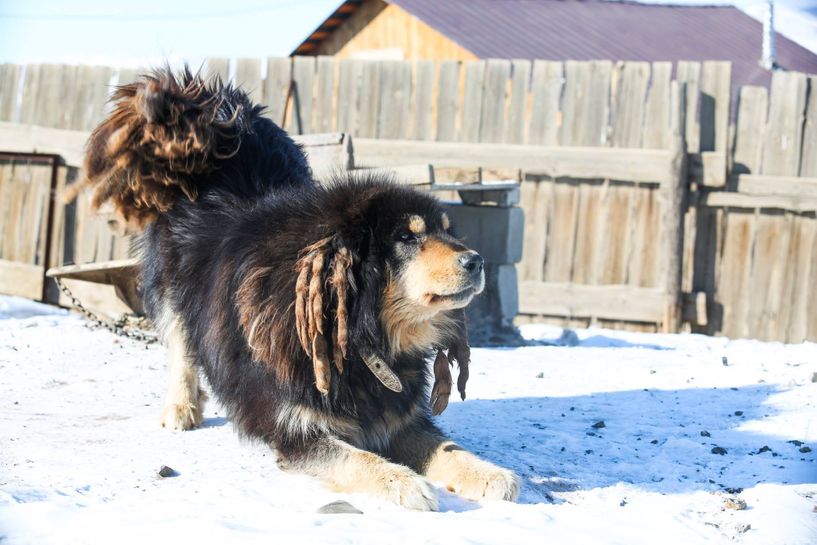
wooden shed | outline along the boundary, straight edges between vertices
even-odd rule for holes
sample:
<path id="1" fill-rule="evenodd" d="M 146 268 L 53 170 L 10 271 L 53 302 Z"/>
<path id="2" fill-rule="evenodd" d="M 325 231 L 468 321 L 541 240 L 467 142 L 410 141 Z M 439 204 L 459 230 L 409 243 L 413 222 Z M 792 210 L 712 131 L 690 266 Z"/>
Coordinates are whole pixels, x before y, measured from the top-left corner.
<path id="1" fill-rule="evenodd" d="M 382 0 L 347 0 L 342 3 L 316 30 L 293 51 L 292 55 L 331 55 L 344 58 L 383 59 L 395 60 L 414 59 L 435 59 L 476 60 L 477 56 L 417 17 L 396 3 Z"/>
<path id="2" fill-rule="evenodd" d="M 586 0 L 347 0 L 293 51 L 292 55 L 331 55 L 343 58 L 465 60 L 497 58 L 502 59 L 656 61 L 730 61 L 732 65 L 732 84 L 735 89 L 742 85 L 769 85 L 772 71 L 761 66 L 764 25 L 732 6 L 646 4 L 630 1 Z M 817 74 L 817 55 L 776 32 L 775 68 Z"/>

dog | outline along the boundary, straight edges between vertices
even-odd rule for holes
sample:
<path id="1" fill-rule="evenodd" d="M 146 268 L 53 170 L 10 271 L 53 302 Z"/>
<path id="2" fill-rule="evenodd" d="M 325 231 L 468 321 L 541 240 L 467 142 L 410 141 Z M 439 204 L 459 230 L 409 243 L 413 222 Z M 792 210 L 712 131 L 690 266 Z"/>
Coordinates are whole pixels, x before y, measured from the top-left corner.
<path id="1" fill-rule="evenodd" d="M 437 510 L 438 498 L 431 480 L 468 499 L 516 500 L 520 484 L 516 474 L 481 459 L 452 442 L 431 422 L 429 358 L 447 348 L 451 359 L 467 364 L 468 353 L 462 309 L 484 288 L 483 259 L 453 236 L 447 215 L 437 199 L 378 175 L 339 174 L 324 184 L 314 180 L 303 151 L 239 89 L 218 80 L 205 81 L 185 68 L 178 76 L 169 69 L 157 70 L 115 90 L 112 113 L 93 132 L 86 148 L 84 187 L 92 188 L 95 207 L 110 202 L 124 223 L 143 231 L 138 240 L 145 311 L 169 350 L 170 384 L 161 419 L 167 429 L 186 430 L 200 425 L 206 396 L 199 379 L 199 368 L 241 435 L 269 444 L 281 468 L 314 476 L 338 491 L 369 493 L 414 510 Z"/>

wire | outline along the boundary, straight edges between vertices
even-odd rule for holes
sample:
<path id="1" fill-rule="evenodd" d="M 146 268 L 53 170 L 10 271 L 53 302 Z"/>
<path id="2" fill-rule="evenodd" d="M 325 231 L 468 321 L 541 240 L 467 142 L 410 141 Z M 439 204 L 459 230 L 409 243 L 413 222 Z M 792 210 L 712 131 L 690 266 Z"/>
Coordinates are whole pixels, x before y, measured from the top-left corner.
<path id="1" fill-rule="evenodd" d="M 90 21 L 113 22 L 121 21 L 125 22 L 142 21 L 161 21 L 201 19 L 228 17 L 253 13 L 275 11 L 292 7 L 298 5 L 316 3 L 324 0 L 296 0 L 270 6 L 270 2 L 215 12 L 209 12 L 174 14 L 111 14 L 107 15 L 87 14 L 58 14 L 52 15 L 44 14 L 0 13 L 0 19 L 17 19 L 43 21 Z"/>

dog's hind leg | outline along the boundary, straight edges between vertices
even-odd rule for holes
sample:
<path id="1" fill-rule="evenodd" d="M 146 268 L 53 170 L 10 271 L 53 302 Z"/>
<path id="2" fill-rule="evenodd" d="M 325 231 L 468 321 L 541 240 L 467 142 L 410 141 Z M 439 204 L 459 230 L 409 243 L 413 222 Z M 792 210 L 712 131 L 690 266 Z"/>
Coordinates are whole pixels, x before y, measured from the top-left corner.
<path id="1" fill-rule="evenodd" d="M 368 493 L 410 509 L 424 511 L 433 511 L 438 509 L 438 498 L 435 490 L 424 478 L 407 467 L 390 462 L 378 455 L 355 447 L 339 439 L 327 436 L 290 448 L 278 448 L 279 466 L 285 470 L 299 471 L 320 479 L 335 491 Z"/>
<path id="2" fill-rule="evenodd" d="M 423 421 L 406 429 L 392 439 L 388 453 L 388 458 L 396 462 L 407 465 L 433 482 L 440 482 L 450 491 L 472 500 L 480 500 L 484 499 L 514 501 L 518 498 L 520 484 L 519 479 L 513 472 L 481 459 L 448 439 L 428 421 Z"/>
<path id="3" fill-rule="evenodd" d="M 174 319 L 164 334 L 168 352 L 169 374 L 169 385 L 161 415 L 161 426 L 173 430 L 188 430 L 198 426 L 202 423 L 204 406 L 207 399 L 207 395 L 201 386 L 197 370 L 189 353 L 183 329 L 178 319 Z"/>

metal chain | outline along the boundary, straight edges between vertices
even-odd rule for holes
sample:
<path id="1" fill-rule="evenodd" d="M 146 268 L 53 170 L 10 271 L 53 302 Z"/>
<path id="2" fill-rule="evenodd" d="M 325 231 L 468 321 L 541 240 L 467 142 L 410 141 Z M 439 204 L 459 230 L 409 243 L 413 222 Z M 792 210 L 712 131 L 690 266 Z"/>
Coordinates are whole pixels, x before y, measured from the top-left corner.
<path id="1" fill-rule="evenodd" d="M 102 318 L 97 314 L 86 308 L 79 300 L 64 284 L 59 278 L 54 278 L 58 287 L 71 301 L 72 306 L 88 319 L 92 324 L 93 328 L 102 327 L 118 335 L 149 344 L 156 343 L 158 339 L 155 334 L 150 333 L 139 327 L 129 324 L 129 322 L 145 323 L 145 319 L 131 315 L 124 315 L 117 320 L 106 320 Z"/>

